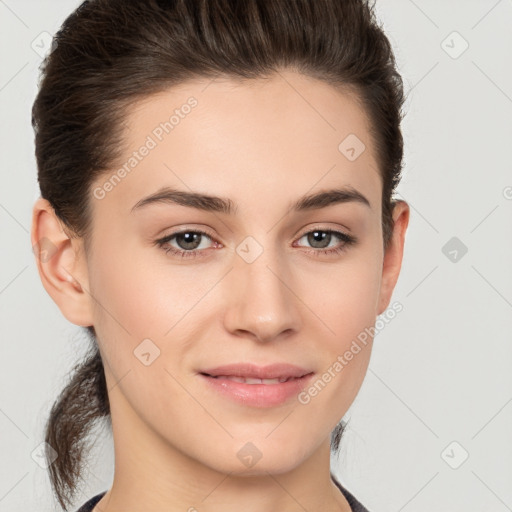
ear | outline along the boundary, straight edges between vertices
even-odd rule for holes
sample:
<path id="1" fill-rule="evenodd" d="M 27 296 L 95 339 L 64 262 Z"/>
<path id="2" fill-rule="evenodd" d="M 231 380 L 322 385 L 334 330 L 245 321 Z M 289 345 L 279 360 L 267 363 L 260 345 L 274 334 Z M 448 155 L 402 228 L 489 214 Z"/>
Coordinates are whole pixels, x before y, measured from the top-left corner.
<path id="1" fill-rule="evenodd" d="M 377 315 L 382 314 L 389 305 L 393 291 L 399 276 L 402 261 L 405 239 L 405 235 L 409 220 L 410 210 L 409 205 L 404 201 L 398 200 L 395 202 L 392 216 L 394 225 L 392 236 L 389 246 L 384 253 L 380 295 L 379 304 Z"/>
<path id="2" fill-rule="evenodd" d="M 67 319 L 74 324 L 81 326 L 88 326 L 93 325 L 92 306 L 92 298 L 88 292 L 89 286 L 87 268 L 82 239 L 69 237 L 64 226 L 55 213 L 47 199 L 39 198 L 35 203 L 33 209 L 31 233 L 31 242 L 42 284 Z"/>

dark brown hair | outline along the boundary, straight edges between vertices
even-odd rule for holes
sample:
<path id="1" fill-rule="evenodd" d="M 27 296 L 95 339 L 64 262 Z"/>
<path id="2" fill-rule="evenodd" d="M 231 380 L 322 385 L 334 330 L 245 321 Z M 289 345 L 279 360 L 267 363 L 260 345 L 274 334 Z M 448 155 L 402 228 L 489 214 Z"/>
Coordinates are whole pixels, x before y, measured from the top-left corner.
<path id="1" fill-rule="evenodd" d="M 392 231 L 393 193 L 401 178 L 403 143 L 400 127 L 404 99 L 402 79 L 397 71 L 392 48 L 368 0 L 90 0 L 82 3 L 64 22 L 54 39 L 51 52 L 42 63 L 39 90 L 32 109 L 32 122 L 35 132 L 35 150 L 41 196 L 47 199 L 71 236 L 82 237 L 87 251 L 91 234 L 92 182 L 110 169 L 123 153 L 123 121 L 132 103 L 190 79 L 224 77 L 246 79 L 267 77 L 282 69 L 289 68 L 348 92 L 352 92 L 368 117 L 382 181 L 382 227 L 384 247 L 388 247 Z M 73 371 L 69 382 L 52 407 L 46 426 L 45 439 L 59 455 L 49 467 L 50 479 L 60 505 L 66 510 L 71 505 L 82 471 L 85 438 L 97 419 L 111 419 L 103 366 L 93 325 L 86 328 L 91 341 L 91 352 Z M 337 451 L 344 425 L 341 421 L 331 436 L 331 449 Z"/>

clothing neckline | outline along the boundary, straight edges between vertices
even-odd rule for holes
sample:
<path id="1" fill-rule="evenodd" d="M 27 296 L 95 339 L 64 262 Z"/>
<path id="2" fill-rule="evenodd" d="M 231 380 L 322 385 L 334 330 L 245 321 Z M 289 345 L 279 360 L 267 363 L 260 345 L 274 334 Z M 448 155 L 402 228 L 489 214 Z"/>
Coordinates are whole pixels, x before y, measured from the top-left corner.
<path id="1" fill-rule="evenodd" d="M 100 501 L 102 497 L 106 494 L 107 490 L 104 491 L 96 495 L 90 499 L 80 507 L 77 511 L 78 512 L 92 512 L 93 509 L 96 504 Z"/>
<path id="2" fill-rule="evenodd" d="M 340 490 L 348 502 L 351 508 L 352 512 L 369 512 L 367 508 L 350 492 L 343 486 L 341 484 L 335 477 L 331 471 L 330 475 L 331 479 L 334 483 Z"/>
<path id="3" fill-rule="evenodd" d="M 332 481 L 338 488 L 342 493 L 348 502 L 353 512 L 369 512 L 355 497 L 355 496 L 346 489 L 335 477 L 331 471 L 330 476 Z M 91 498 L 78 509 L 77 512 L 91 512 L 96 504 L 100 501 L 102 497 L 106 494 L 107 489 Z"/>

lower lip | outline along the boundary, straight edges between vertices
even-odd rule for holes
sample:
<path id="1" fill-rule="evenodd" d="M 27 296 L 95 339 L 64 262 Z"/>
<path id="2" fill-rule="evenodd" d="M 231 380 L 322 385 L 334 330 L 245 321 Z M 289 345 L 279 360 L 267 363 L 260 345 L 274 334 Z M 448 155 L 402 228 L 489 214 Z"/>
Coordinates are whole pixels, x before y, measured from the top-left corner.
<path id="1" fill-rule="evenodd" d="M 313 372 L 300 378 L 290 380 L 286 382 L 274 384 L 247 384 L 227 379 L 211 377 L 203 374 L 199 374 L 207 383 L 207 384 L 220 393 L 235 401 L 248 406 L 263 408 L 277 406 L 282 404 L 295 397 L 305 388 L 312 377 Z"/>

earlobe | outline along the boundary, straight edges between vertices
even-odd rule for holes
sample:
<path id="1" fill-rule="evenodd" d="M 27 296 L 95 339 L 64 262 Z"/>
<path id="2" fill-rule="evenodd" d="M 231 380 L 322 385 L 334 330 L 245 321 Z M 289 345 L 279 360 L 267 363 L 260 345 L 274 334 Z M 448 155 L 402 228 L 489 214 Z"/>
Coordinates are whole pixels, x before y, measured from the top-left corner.
<path id="1" fill-rule="evenodd" d="M 394 206 L 393 217 L 394 224 L 392 238 L 389 246 L 384 254 L 381 285 L 379 306 L 377 315 L 382 314 L 389 305 L 393 291 L 399 276 L 402 261 L 405 242 L 405 236 L 408 225 L 410 213 L 409 204 L 402 200 L 397 200 Z"/>
<path id="2" fill-rule="evenodd" d="M 74 239 L 70 238 L 49 202 L 45 199 L 39 198 L 35 203 L 33 209 L 31 232 L 31 242 L 39 274 L 44 287 L 67 319 L 74 324 L 82 326 L 93 325 L 91 299 L 88 291 L 88 282 L 87 267 L 81 239 Z"/>

